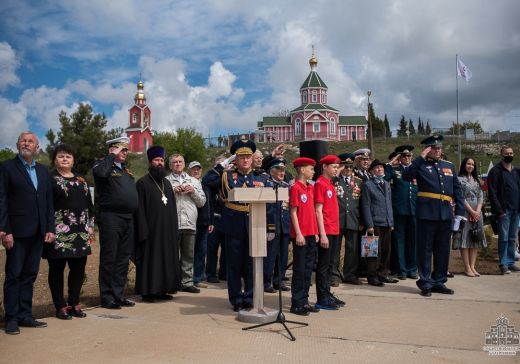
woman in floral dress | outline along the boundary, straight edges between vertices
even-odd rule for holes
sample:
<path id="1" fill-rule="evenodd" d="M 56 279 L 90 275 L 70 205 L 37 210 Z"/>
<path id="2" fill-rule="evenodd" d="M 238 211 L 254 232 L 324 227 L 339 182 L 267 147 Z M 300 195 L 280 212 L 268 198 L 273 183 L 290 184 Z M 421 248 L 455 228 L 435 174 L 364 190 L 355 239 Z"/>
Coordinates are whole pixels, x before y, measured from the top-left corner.
<path id="1" fill-rule="evenodd" d="M 466 158 L 462 161 L 458 177 L 463 191 L 467 221 L 460 237 L 455 243 L 455 247 L 460 249 L 461 257 L 465 266 L 465 275 L 471 277 L 476 277 L 480 276 L 475 267 L 479 248 L 487 246 L 486 238 L 483 232 L 483 218 L 482 214 L 483 198 L 483 194 L 474 159 L 470 158 Z M 470 231 L 474 229 L 479 232 L 474 234 Z"/>
<path id="2" fill-rule="evenodd" d="M 52 158 L 55 168 L 52 174 L 53 196 L 56 230 L 56 237 L 55 242 L 44 245 L 43 258 L 48 260 L 49 268 L 48 281 L 56 311 L 56 317 L 66 320 L 76 317 L 85 317 L 86 315 L 81 309 L 79 302 L 80 291 L 83 283 L 87 256 L 91 254 L 91 244 L 93 237 L 94 218 L 92 201 L 89 187 L 84 178 L 78 175 L 72 171 L 76 154 L 70 145 L 62 144 L 55 148 Z M 67 263 L 69 267 L 68 282 L 68 302 L 64 297 L 64 270 Z"/>

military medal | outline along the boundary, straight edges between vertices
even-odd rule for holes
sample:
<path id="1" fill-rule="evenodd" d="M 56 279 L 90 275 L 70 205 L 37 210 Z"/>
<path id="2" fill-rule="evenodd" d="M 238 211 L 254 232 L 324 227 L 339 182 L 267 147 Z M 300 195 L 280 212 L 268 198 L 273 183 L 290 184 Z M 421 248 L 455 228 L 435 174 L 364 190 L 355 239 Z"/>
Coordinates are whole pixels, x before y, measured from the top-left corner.
<path id="1" fill-rule="evenodd" d="M 166 206 L 168 201 L 168 198 L 165 196 L 164 191 L 164 180 L 161 181 L 162 185 L 162 188 L 160 187 L 153 177 L 149 174 L 152 180 L 153 180 L 157 187 L 160 191 L 162 195 L 161 199 L 164 205 Z"/>

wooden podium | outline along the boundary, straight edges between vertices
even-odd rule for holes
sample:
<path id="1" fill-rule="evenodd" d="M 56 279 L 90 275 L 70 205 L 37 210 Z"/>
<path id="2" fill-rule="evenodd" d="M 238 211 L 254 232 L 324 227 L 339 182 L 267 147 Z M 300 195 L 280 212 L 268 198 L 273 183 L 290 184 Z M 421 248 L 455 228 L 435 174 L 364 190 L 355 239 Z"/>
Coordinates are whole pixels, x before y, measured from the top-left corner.
<path id="1" fill-rule="evenodd" d="M 278 313 L 278 310 L 271 310 L 264 308 L 263 258 L 267 256 L 266 208 L 266 203 L 271 203 L 276 201 L 276 191 L 271 187 L 261 187 L 257 188 L 235 188 L 229 191 L 228 196 L 228 200 L 232 202 L 249 203 L 249 253 L 253 261 L 253 307 L 250 311 L 242 310 L 237 314 L 240 321 L 252 323 L 261 323 L 274 321 Z M 287 201 L 289 197 L 287 188 L 278 188 L 278 201 Z"/>

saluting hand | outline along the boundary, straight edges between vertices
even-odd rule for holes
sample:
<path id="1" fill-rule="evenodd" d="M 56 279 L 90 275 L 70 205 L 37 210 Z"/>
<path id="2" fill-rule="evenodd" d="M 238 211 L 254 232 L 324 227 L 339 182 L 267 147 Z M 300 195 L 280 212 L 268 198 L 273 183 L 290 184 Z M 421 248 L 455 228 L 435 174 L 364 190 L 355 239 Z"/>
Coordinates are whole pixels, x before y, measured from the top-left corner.
<path id="1" fill-rule="evenodd" d="M 423 150 L 420 154 L 423 159 L 426 159 L 427 156 L 431 150 L 431 146 L 427 146 L 427 147 L 423 149 Z"/>
<path id="2" fill-rule="evenodd" d="M 124 148 L 120 147 L 110 147 L 109 149 L 109 153 L 114 154 L 117 156 L 122 150 Z"/>
<path id="3" fill-rule="evenodd" d="M 395 166 L 399 164 L 399 159 L 401 155 L 401 153 L 398 153 L 395 157 L 390 160 L 389 164 L 393 166 Z"/>

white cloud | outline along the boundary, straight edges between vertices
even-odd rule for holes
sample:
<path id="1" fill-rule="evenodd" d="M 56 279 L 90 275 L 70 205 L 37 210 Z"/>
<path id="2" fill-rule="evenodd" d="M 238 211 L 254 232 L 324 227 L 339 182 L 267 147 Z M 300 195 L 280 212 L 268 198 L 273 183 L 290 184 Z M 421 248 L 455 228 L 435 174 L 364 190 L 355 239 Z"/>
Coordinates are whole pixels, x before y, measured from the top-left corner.
<path id="1" fill-rule="evenodd" d="M 0 146 L 3 148 L 8 147 L 14 150 L 16 149 L 16 142 L 20 133 L 29 129 L 29 126 L 27 122 L 27 111 L 22 103 L 14 103 L 0 96 L 0 111 L 1 109 L 5 118 L 2 125 L 2 131 L 0 134 Z"/>
<path id="2" fill-rule="evenodd" d="M 16 73 L 17 68 L 19 67 L 20 63 L 13 48 L 6 42 L 0 42 L 0 91 L 5 90 L 8 86 L 17 85 L 20 80 Z"/>
<path id="3" fill-rule="evenodd" d="M 61 89 L 51 88 L 44 86 L 42 86 L 36 89 L 29 89 L 25 90 L 20 98 L 20 102 L 24 105 L 28 112 L 28 116 L 35 119 L 40 127 L 47 129 L 52 128 L 56 129 L 59 125 L 59 114 L 61 110 L 63 110 L 68 113 L 74 110 L 75 103 L 72 105 L 66 105 L 70 95 L 70 91 L 66 89 Z"/>

